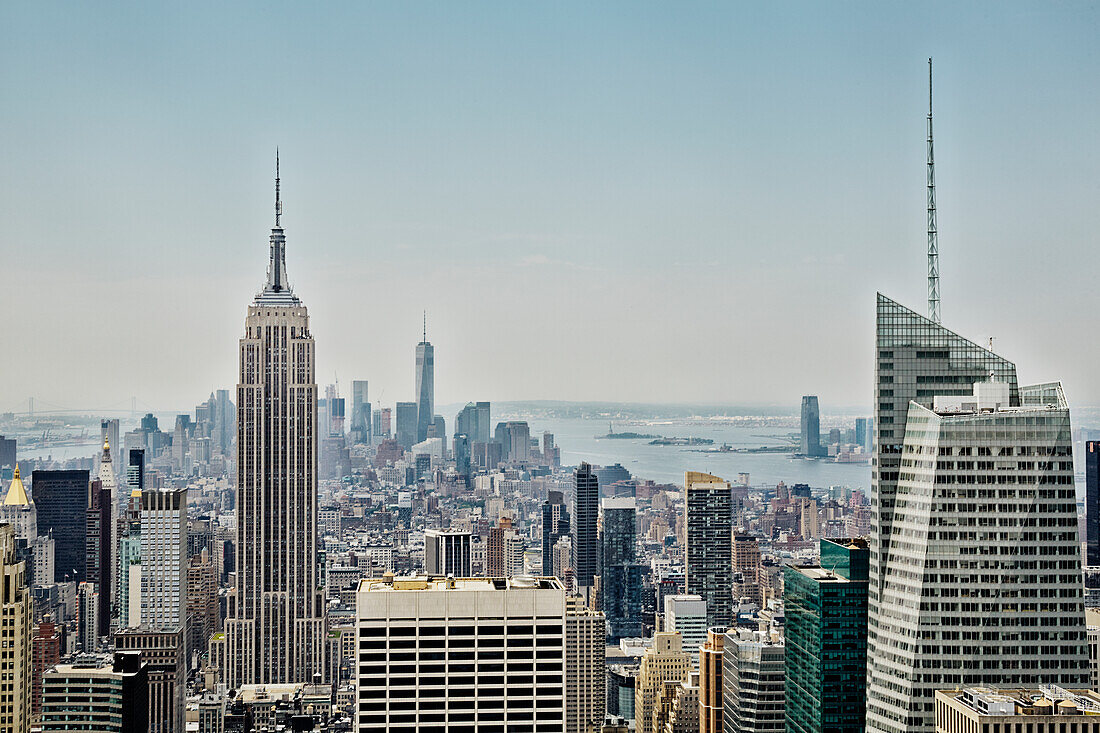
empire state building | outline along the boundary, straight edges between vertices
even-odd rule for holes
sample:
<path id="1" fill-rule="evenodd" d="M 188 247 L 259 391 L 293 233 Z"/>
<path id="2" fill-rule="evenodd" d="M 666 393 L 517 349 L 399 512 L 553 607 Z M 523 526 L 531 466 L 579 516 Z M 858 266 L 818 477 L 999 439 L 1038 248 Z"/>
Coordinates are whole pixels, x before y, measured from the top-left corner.
<path id="1" fill-rule="evenodd" d="M 315 344 L 309 330 L 308 311 L 288 284 L 285 262 L 285 233 L 280 225 L 281 207 L 277 161 L 275 226 L 271 231 L 267 281 L 248 309 L 244 335 L 239 342 L 240 356 L 237 392 L 237 544 L 235 601 L 226 624 L 224 680 L 231 688 L 244 684 L 310 683 L 316 673 L 324 676 L 325 625 L 323 600 L 317 575 L 316 495 L 317 483 L 317 386 L 315 382 Z"/>

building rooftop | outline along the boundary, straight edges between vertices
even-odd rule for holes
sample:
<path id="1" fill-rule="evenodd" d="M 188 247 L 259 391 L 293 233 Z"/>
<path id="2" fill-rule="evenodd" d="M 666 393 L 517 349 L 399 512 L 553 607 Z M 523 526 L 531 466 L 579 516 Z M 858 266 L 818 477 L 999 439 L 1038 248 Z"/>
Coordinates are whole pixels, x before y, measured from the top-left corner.
<path id="1" fill-rule="evenodd" d="M 388 574 L 382 578 L 362 579 L 358 588 L 359 592 L 432 591 L 491 591 L 514 590 L 564 590 L 564 585 L 556 577 L 542 577 L 520 576 L 509 578 L 453 578 L 441 576 L 422 576 L 398 577 Z"/>
<path id="2" fill-rule="evenodd" d="M 936 692 L 936 697 L 954 708 L 967 711 L 979 717 L 1035 716 L 1050 715 L 1069 716 L 1087 716 L 1100 719 L 1100 693 L 1087 689 L 1066 689 L 1052 685 L 1044 685 L 1037 689 L 996 689 L 981 687 L 971 687 L 958 690 L 941 690 Z"/>

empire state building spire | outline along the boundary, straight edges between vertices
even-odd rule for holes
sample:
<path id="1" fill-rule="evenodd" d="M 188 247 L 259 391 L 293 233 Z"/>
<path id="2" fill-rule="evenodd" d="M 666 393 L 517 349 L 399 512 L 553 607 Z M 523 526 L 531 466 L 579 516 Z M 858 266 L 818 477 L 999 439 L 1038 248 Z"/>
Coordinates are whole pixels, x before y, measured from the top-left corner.
<path id="1" fill-rule="evenodd" d="M 275 226 L 271 229 L 269 263 L 267 271 L 267 278 L 263 291 L 256 298 L 256 304 L 273 305 L 294 305 L 299 303 L 290 286 L 287 277 L 285 252 L 286 242 L 284 230 L 281 226 L 282 207 L 279 162 L 279 155 L 277 150 L 276 163 L 275 194 Z"/>

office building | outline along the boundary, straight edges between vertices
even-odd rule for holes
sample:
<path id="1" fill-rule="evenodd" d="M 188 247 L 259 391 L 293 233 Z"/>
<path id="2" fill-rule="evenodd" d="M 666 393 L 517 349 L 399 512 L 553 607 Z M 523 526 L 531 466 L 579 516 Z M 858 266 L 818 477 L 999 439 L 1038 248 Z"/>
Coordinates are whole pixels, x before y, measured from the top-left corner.
<path id="1" fill-rule="evenodd" d="M 416 373 L 415 378 L 416 386 L 416 403 L 418 418 L 415 443 L 426 440 L 435 415 L 434 370 L 434 346 L 426 339 L 426 314 L 422 339 L 416 346 Z"/>
<path id="2" fill-rule="evenodd" d="M 445 531 L 441 530 L 425 530 L 425 571 L 428 575 L 445 576 L 468 577 L 472 576 L 471 561 L 471 548 L 472 536 L 470 532 Z"/>
<path id="3" fill-rule="evenodd" d="M 654 729 L 654 712 L 659 700 L 665 682 L 677 682 L 684 679 L 688 673 L 690 662 L 682 647 L 682 641 L 680 635 L 674 632 L 658 632 L 654 635 L 652 645 L 643 652 L 638 675 L 635 681 L 634 700 L 635 733 L 664 733 Z"/>
<path id="4" fill-rule="evenodd" d="M 722 675 L 725 629 L 717 628 L 708 630 L 707 639 L 700 651 L 699 662 L 699 733 L 723 733 L 723 702 Z"/>
<path id="5" fill-rule="evenodd" d="M 398 443 L 403 449 L 408 450 L 417 443 L 418 426 L 417 419 L 418 412 L 417 403 L 413 402 L 397 402 L 395 407 L 396 417 L 395 437 Z"/>
<path id="6" fill-rule="evenodd" d="M 1100 441 L 1085 441 L 1085 516 L 1086 538 L 1086 565 L 1090 567 L 1100 566 Z"/>
<path id="7" fill-rule="evenodd" d="M 16 560 L 16 534 L 10 525 L 0 524 L 0 569 L 3 575 L 3 585 L 0 589 L 0 672 L 0 730 L 15 733 L 27 733 L 31 724 L 32 658 L 32 603 L 24 562 Z"/>
<path id="8" fill-rule="evenodd" d="M 182 626 L 173 630 L 144 625 L 120 630 L 113 638 L 118 652 L 139 652 L 148 677 L 148 709 L 149 733 L 185 733 L 184 721 L 185 711 L 187 646 Z"/>
<path id="9" fill-rule="evenodd" d="M 684 652 L 688 655 L 693 669 L 698 669 L 699 661 L 700 647 L 706 643 L 708 630 L 706 601 L 698 595 L 669 595 L 664 598 L 664 616 L 663 631 L 680 633 Z"/>
<path id="10" fill-rule="evenodd" d="M 17 441 L 13 438 L 9 439 L 0 434 L 0 469 L 7 468 L 14 469 L 17 465 Z"/>
<path id="11" fill-rule="evenodd" d="M 555 576 L 561 578 L 562 569 L 553 567 L 553 549 L 558 540 L 569 535 L 570 531 L 570 517 L 564 502 L 563 493 L 558 491 L 549 491 L 547 500 L 542 504 L 542 524 L 541 529 L 542 551 L 542 575 L 547 576 Z"/>
<path id="12" fill-rule="evenodd" d="M 271 231 L 268 276 L 264 287 L 248 308 L 244 336 L 240 341 L 240 382 L 238 386 L 236 590 L 233 616 L 226 621 L 227 669 L 222 679 L 228 685 L 308 682 L 325 671 L 325 612 L 318 572 L 316 535 L 318 450 L 314 339 L 309 331 L 308 309 L 290 289 L 285 271 L 285 231 L 280 227 L 277 202 L 276 226 Z M 265 397 L 275 393 L 287 398 L 276 400 Z"/>
<path id="13" fill-rule="evenodd" d="M 755 536 L 739 533 L 734 535 L 732 549 L 733 564 L 735 587 L 735 595 L 740 598 L 748 598 L 759 607 L 763 608 L 763 590 L 761 580 L 761 555 L 758 541 Z M 816 503 L 813 510 L 816 513 Z"/>
<path id="14" fill-rule="evenodd" d="M 113 487 L 104 485 L 102 477 L 91 482 L 89 489 L 89 502 L 86 511 L 86 572 L 87 582 L 94 584 L 101 605 L 97 611 L 98 635 L 104 637 L 109 634 L 111 617 L 110 601 L 112 596 L 113 558 L 113 528 L 114 494 Z M 111 463 L 108 457 L 100 463 L 101 476 L 105 473 L 111 473 Z"/>
<path id="15" fill-rule="evenodd" d="M 822 456 L 826 454 L 824 447 L 820 443 L 820 412 L 817 396 L 803 396 L 801 410 L 800 451 L 801 455 L 811 457 Z"/>
<path id="16" fill-rule="evenodd" d="M 566 721 L 567 657 L 567 609 L 565 589 L 557 579 L 396 578 L 389 574 L 381 580 L 361 580 L 357 593 L 356 624 L 359 643 L 356 677 L 359 691 L 356 730 L 363 733 L 427 730 L 475 730 L 493 733 L 522 729 L 539 733 L 563 730 Z"/>
<path id="17" fill-rule="evenodd" d="M 44 673 L 41 728 L 44 733 L 60 733 L 64 731 L 87 731 L 91 733 L 130 733 L 149 730 L 148 711 L 148 673 L 138 653 L 115 653 L 113 661 L 110 657 L 81 656 L 73 664 L 59 664 Z M 81 704 L 74 705 L 73 700 L 79 700 Z"/>
<path id="18" fill-rule="evenodd" d="M 187 547 L 187 488 L 179 489 L 148 489 L 142 492 L 140 514 L 141 570 L 140 578 L 141 624 L 156 629 L 174 630 L 184 625 L 186 620 Z"/>
<path id="19" fill-rule="evenodd" d="M 572 522 L 572 567 L 574 571 L 574 583 L 578 593 L 586 597 L 591 593 L 595 576 L 599 575 L 599 552 L 597 528 L 599 501 L 599 483 L 589 464 L 583 461 L 574 472 L 574 481 L 575 501 Z"/>
<path id="20" fill-rule="evenodd" d="M 762 633 L 730 628 L 723 642 L 722 682 L 723 696 L 723 733 L 782 733 L 785 729 L 785 696 L 784 687 L 785 665 L 784 645 L 771 641 Z"/>
<path id="21" fill-rule="evenodd" d="M 876 348 L 876 452 L 871 477 L 872 524 L 868 597 L 867 729 L 871 731 L 932 731 L 935 690 L 963 686 L 1025 686 L 1040 682 L 1071 686 L 1087 682 L 1088 676 L 1068 407 L 1058 384 L 1019 388 L 1014 364 L 879 294 Z M 934 627 L 943 637 L 912 643 L 912 629 Z M 975 638 L 974 617 L 983 617 L 982 627 L 998 627 Z M 956 637 L 967 644 L 942 643 Z M 929 545 L 937 547 L 935 555 L 925 554 Z M 1012 594 L 992 592 L 1010 586 Z"/>
<path id="22" fill-rule="evenodd" d="M 364 380 L 353 380 L 352 385 L 351 436 L 352 443 L 370 445 L 372 436 L 372 408 L 369 400 L 368 381 Z"/>
<path id="23" fill-rule="evenodd" d="M 606 709 L 605 620 L 604 614 L 586 608 L 578 598 L 566 597 L 565 670 L 566 697 L 565 701 L 566 733 L 588 733 L 591 727 L 603 721 Z"/>
<path id="24" fill-rule="evenodd" d="M 644 625 L 641 594 L 645 567 L 637 562 L 636 541 L 636 507 L 634 498 L 609 497 L 602 500 L 602 512 L 600 590 L 601 606 L 607 618 L 609 640 L 642 636 Z"/>
<path id="25" fill-rule="evenodd" d="M 1086 685 L 1089 677 L 1069 410 L 1059 383 L 1012 389 L 1016 382 L 993 380 L 974 383 L 971 395 L 934 396 L 932 409 L 912 401 L 907 414 L 891 517 L 893 537 L 882 570 L 881 596 L 869 624 L 875 635 L 869 639 L 867 721 L 869 730 L 931 731 L 934 724 L 934 691 L 968 685 L 1018 687 L 1042 684 Z M 936 630 L 913 639 L 913 629 Z"/>
<path id="26" fill-rule="evenodd" d="M 89 472 L 85 470 L 35 470 L 32 474 L 32 492 L 36 509 L 38 534 L 53 536 L 55 544 L 55 575 L 58 582 L 68 581 L 81 582 L 86 579 L 86 509 L 88 505 L 89 483 Z"/>
<path id="27" fill-rule="evenodd" d="M 880 600 L 887 579 L 885 569 L 893 550 L 893 517 L 909 404 L 912 400 L 931 408 L 935 395 L 971 395 L 974 382 L 986 380 L 992 373 L 997 380 L 1008 384 L 1010 405 L 1020 405 L 1015 365 L 940 325 L 878 293 L 876 321 L 875 413 L 874 417 L 875 443 L 872 468 L 871 506 L 873 515 L 871 531 L 868 600 L 868 730 L 929 730 L 932 701 L 930 690 L 913 716 L 907 712 L 910 700 L 896 691 L 878 690 L 869 682 L 886 673 L 889 652 L 885 645 L 879 653 L 878 637 L 882 628 L 894 625 L 883 616 L 889 611 L 881 607 Z"/>
<path id="28" fill-rule="evenodd" d="M 783 597 L 785 614 L 784 634 L 786 653 L 786 730 L 790 733 L 861 733 L 864 729 L 865 705 L 868 550 L 864 539 L 822 539 L 820 543 L 820 559 L 817 565 L 792 565 L 785 568 Z"/>
<path id="29" fill-rule="evenodd" d="M 731 492 L 729 483 L 716 476 L 698 472 L 687 472 L 685 476 L 685 519 L 686 535 L 685 558 L 685 593 L 701 596 L 706 603 L 707 617 L 706 628 L 731 625 L 733 619 L 732 596 L 733 575 L 732 566 L 732 546 Z"/>
<path id="30" fill-rule="evenodd" d="M 42 687 L 44 671 L 61 662 L 61 637 L 56 624 L 47 616 L 38 623 L 32 638 L 31 679 L 31 721 L 36 722 L 41 720 Z"/>
<path id="31" fill-rule="evenodd" d="M 81 581 L 77 586 L 78 621 L 77 630 L 77 647 L 79 651 L 86 653 L 93 653 L 99 651 L 100 644 L 99 629 L 99 595 L 96 584 L 90 581 Z"/>

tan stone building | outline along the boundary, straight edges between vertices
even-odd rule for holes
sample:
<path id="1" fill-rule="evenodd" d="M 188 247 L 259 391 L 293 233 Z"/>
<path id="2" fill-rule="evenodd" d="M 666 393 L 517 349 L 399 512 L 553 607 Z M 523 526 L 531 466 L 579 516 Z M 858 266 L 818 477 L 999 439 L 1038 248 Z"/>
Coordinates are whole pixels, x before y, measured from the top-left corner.
<path id="1" fill-rule="evenodd" d="M 640 669 L 635 686 L 635 733 L 664 733 L 654 730 L 654 711 L 657 707 L 664 682 L 683 680 L 689 671 L 689 659 L 682 649 L 682 641 L 680 635 L 674 632 L 659 632 L 654 635 L 652 646 L 643 653 Z"/>
<path id="2" fill-rule="evenodd" d="M 722 733 L 723 725 L 722 671 L 725 633 L 720 629 L 713 629 L 708 632 L 707 640 L 700 652 L 699 711 L 699 733 Z"/>
<path id="3" fill-rule="evenodd" d="M 3 572 L 3 586 L 0 590 L 0 663 L 5 682 L 0 686 L 0 730 L 15 733 L 24 733 L 29 730 L 30 721 L 32 676 L 31 671 L 31 620 L 32 610 L 30 592 L 26 582 L 25 562 L 15 562 L 15 534 L 12 525 L 0 524 L 0 566 Z"/>

